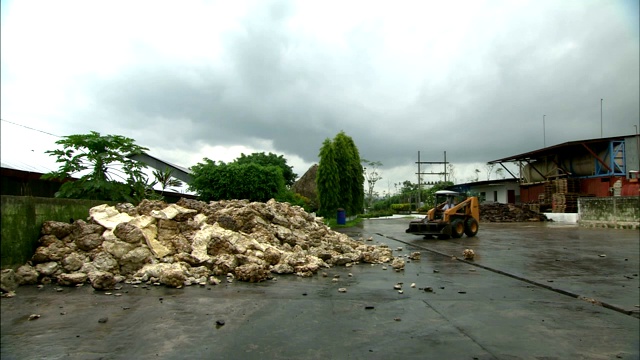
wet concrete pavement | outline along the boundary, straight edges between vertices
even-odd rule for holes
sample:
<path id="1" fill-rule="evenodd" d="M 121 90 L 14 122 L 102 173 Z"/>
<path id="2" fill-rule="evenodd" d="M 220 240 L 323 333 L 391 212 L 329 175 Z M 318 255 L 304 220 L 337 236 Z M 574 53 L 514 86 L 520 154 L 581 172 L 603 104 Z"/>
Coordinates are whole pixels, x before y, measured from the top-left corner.
<path id="1" fill-rule="evenodd" d="M 422 260 L 407 262 L 404 272 L 395 272 L 390 266 L 365 264 L 323 270 L 329 277 L 299 278 L 295 276 L 278 276 L 276 281 L 253 284 L 237 282 L 212 286 L 175 289 L 150 285 L 145 288 L 126 285 L 108 295 L 87 286 L 56 291 L 57 286 L 19 287 L 16 297 L 1 299 L 1 323 L 0 356 L 4 359 L 202 359 L 382 359 L 397 358 L 420 359 L 638 359 L 640 355 L 638 306 L 640 302 L 639 259 L 639 231 L 630 230 L 590 229 L 549 223 L 483 224 L 477 237 L 452 240 L 427 240 L 404 233 L 408 219 L 365 220 L 360 227 L 341 230 L 355 237 L 373 237 L 373 243 L 390 245 L 395 255 L 421 251 Z M 477 258 L 469 263 L 458 260 L 466 247 L 474 249 Z M 28 321 L 29 314 L 41 314 L 39 319 Z M 403 282 L 402 293 L 392 287 Z M 337 292 L 343 286 L 347 293 Z M 430 286 L 434 292 L 423 291 Z M 331 281 L 338 274 L 338 282 Z"/>

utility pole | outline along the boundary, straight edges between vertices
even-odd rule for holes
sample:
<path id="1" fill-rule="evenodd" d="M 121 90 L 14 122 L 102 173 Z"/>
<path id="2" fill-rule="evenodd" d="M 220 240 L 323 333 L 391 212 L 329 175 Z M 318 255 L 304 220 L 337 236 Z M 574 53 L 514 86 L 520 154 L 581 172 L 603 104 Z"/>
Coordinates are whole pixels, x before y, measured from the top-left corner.
<path id="1" fill-rule="evenodd" d="M 543 115 L 543 147 L 546 147 L 546 138 L 545 123 L 545 119 L 546 115 Z"/>
<path id="2" fill-rule="evenodd" d="M 444 151 L 444 162 L 435 162 L 421 161 L 420 155 L 420 151 L 418 151 L 418 161 L 416 162 L 418 165 L 418 172 L 416 173 L 418 176 L 418 206 L 420 202 L 421 184 L 421 175 L 444 175 L 444 181 L 447 182 L 447 167 L 448 163 L 446 159 L 446 151 Z M 421 164 L 444 164 L 444 172 L 421 172 Z"/>
<path id="3" fill-rule="evenodd" d="M 420 161 L 420 151 L 418 151 L 418 173 L 418 194 L 417 207 L 419 207 L 421 200 L 421 185 L 420 166 L 421 162 Z"/>
<path id="4" fill-rule="evenodd" d="M 443 162 L 444 166 L 444 182 L 448 181 L 447 180 L 447 166 L 446 155 L 446 151 L 444 151 L 444 164 Z"/>
<path id="5" fill-rule="evenodd" d="M 603 100 L 601 97 L 601 139 L 603 136 Z"/>

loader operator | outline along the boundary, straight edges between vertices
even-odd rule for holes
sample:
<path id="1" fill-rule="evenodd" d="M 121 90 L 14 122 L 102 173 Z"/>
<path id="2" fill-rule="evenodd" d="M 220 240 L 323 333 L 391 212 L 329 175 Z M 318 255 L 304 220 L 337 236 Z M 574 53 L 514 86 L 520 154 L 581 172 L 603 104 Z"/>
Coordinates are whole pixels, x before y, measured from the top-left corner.
<path id="1" fill-rule="evenodd" d="M 447 203 L 443 206 L 442 210 L 444 211 L 449 209 L 455 206 L 454 201 L 455 200 L 451 197 L 448 197 L 447 199 Z"/>

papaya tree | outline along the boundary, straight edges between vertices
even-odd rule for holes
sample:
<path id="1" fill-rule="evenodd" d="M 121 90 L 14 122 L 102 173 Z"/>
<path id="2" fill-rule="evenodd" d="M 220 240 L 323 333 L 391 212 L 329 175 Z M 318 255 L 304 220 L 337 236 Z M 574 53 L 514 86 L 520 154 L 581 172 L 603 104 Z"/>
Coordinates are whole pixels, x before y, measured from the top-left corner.
<path id="1" fill-rule="evenodd" d="M 148 149 L 144 147 L 137 145 L 133 139 L 118 135 L 103 135 L 92 130 L 89 134 L 79 134 L 66 136 L 55 142 L 63 148 L 44 152 L 57 158 L 55 162 L 60 163 L 59 169 L 43 175 L 43 179 L 64 181 L 76 176 L 77 180 L 64 182 L 55 196 L 64 198 L 91 199 L 137 203 L 145 198 L 157 198 L 153 189 L 155 182 L 150 182 L 143 171 L 147 166 L 126 156 L 132 154 L 140 154 Z"/>

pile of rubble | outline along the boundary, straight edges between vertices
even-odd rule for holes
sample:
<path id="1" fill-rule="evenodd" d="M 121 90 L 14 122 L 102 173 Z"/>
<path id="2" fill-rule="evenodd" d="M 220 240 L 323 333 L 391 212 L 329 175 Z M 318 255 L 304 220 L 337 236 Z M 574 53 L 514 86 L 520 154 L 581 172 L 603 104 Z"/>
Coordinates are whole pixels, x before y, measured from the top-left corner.
<path id="1" fill-rule="evenodd" d="M 520 205 L 496 203 L 485 203 L 480 205 L 480 218 L 481 222 L 517 222 L 540 221 L 548 221 L 547 217 L 544 215 L 531 210 L 524 206 Z"/>
<path id="2" fill-rule="evenodd" d="M 30 262 L 16 270 L 15 277 L 18 285 L 55 282 L 61 285 L 74 286 L 90 282 L 95 289 L 110 289 L 120 282 L 152 282 L 174 287 L 196 284 L 215 284 L 220 281 L 215 276 L 224 276 L 229 280 L 257 282 L 272 278 L 274 274 L 295 274 L 299 276 L 311 276 L 323 268 L 360 263 L 386 263 L 395 260 L 391 250 L 386 246 L 369 245 L 332 230 L 323 224 L 322 219 L 309 214 L 299 207 L 271 200 L 265 203 L 236 200 L 207 203 L 183 198 L 178 203 L 169 205 L 160 201 L 143 201 L 136 207 L 130 204 L 102 205 L 92 208 L 88 221 L 78 220 L 71 223 L 48 221 L 43 224 L 40 244 Z"/>

